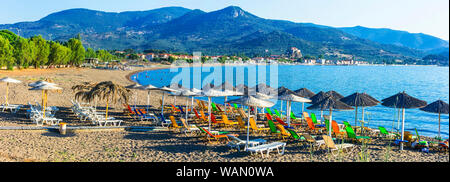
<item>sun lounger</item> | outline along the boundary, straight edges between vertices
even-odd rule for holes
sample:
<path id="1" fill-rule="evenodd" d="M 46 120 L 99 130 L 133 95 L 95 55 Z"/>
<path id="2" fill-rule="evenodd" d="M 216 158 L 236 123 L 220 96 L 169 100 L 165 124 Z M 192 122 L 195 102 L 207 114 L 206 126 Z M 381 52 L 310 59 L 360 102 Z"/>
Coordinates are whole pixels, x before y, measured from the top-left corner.
<path id="1" fill-rule="evenodd" d="M 274 111 L 276 115 L 277 116 L 281 118 L 282 118 L 282 116 L 280 112 L 276 109 L 274 109 Z"/>
<path id="2" fill-rule="evenodd" d="M 3 105 L 0 106 L 0 107 L 2 110 L 3 113 L 4 111 L 9 109 L 11 113 L 15 113 L 20 110 L 21 107 L 24 107 L 21 105 L 5 104 Z"/>
<path id="3" fill-rule="evenodd" d="M 197 126 L 199 129 L 206 133 L 206 137 L 209 143 L 214 143 L 211 141 L 215 140 L 216 142 L 220 142 L 225 140 L 226 141 L 230 141 L 229 139 L 229 135 L 239 136 L 236 134 L 214 134 L 210 132 L 209 131 L 208 129 Z"/>
<path id="4" fill-rule="evenodd" d="M 242 140 L 239 138 L 233 135 L 228 135 L 228 137 L 232 139 L 227 145 L 228 146 L 231 148 L 235 148 L 239 151 L 241 151 L 240 149 L 243 144 L 245 146 L 247 142 L 245 141 L 247 140 Z M 254 140 L 249 140 L 248 145 L 251 147 L 257 146 L 263 144 L 265 144 L 267 141 L 263 139 L 252 139 Z"/>
<path id="5" fill-rule="evenodd" d="M 325 145 L 325 141 L 323 140 L 317 140 L 312 136 L 306 133 L 304 133 L 303 136 L 308 143 L 310 143 L 311 146 L 313 150 L 315 150 L 319 149 L 323 146 Z"/>
<path id="6" fill-rule="evenodd" d="M 140 119 L 142 121 L 147 120 L 145 121 L 153 120 L 151 121 L 156 122 L 157 120 L 156 121 L 156 116 L 154 116 L 154 114 L 149 113 L 148 115 L 143 113 L 141 113 L 143 112 L 137 109 L 134 110 L 137 115 Z"/>
<path id="7" fill-rule="evenodd" d="M 164 127 L 168 127 L 170 126 L 172 122 L 171 123 L 170 119 L 165 119 L 164 115 L 163 114 L 159 114 L 158 117 L 160 122 L 163 128 Z"/>
<path id="8" fill-rule="evenodd" d="M 281 119 L 280 118 L 276 118 L 276 121 L 285 127 L 285 128 L 294 129 L 293 125 L 294 126 L 299 126 L 302 124 L 295 123 L 291 123 L 291 126 L 290 126 Z"/>
<path id="9" fill-rule="evenodd" d="M 290 138 L 291 138 L 297 141 L 305 141 L 305 138 L 297 134 L 294 130 L 290 129 L 286 129 L 290 134 Z"/>
<path id="10" fill-rule="evenodd" d="M 379 131 L 380 135 L 382 135 L 384 137 L 392 139 L 397 136 L 399 136 L 394 133 L 389 133 L 386 129 L 386 128 L 380 126 L 379 129 L 380 133 Z"/>
<path id="11" fill-rule="evenodd" d="M 270 129 L 270 134 L 279 136 L 280 137 L 281 137 L 281 133 L 276 127 L 274 123 L 271 119 L 266 120 L 268 121 L 268 125 Z M 267 115 L 269 114 L 267 113 L 266 113 Z"/>
<path id="12" fill-rule="evenodd" d="M 184 127 L 184 129 L 182 129 L 182 132 L 184 132 L 186 136 L 198 135 L 201 132 L 199 128 L 194 125 L 187 125 L 186 120 L 182 118 L 180 118 L 180 120 L 182 123 Z"/>
<path id="13" fill-rule="evenodd" d="M 261 156 L 264 157 L 264 152 L 267 152 L 267 157 L 269 157 L 269 153 L 274 150 L 276 149 L 279 155 L 280 154 L 284 154 L 284 150 L 285 150 L 286 143 L 280 142 L 274 142 L 272 143 L 264 144 L 252 147 L 247 148 L 246 151 L 250 152 L 251 153 L 261 153 Z M 280 150 L 281 147 L 281 152 Z"/>
<path id="14" fill-rule="evenodd" d="M 264 132 L 266 132 L 270 130 L 270 128 L 261 128 L 257 126 L 255 121 L 252 116 L 251 118 L 250 116 L 250 126 L 253 132 L 256 132 L 260 134 Z"/>
<path id="15" fill-rule="evenodd" d="M 347 125 L 346 130 L 347 136 L 348 138 L 353 140 L 356 141 L 361 142 L 365 141 L 370 142 L 372 138 L 368 136 L 357 136 L 354 131 L 352 127 L 348 127 Z"/>
<path id="16" fill-rule="evenodd" d="M 322 133 L 322 129 L 324 128 L 316 128 L 316 127 L 312 121 L 311 118 L 307 117 L 308 118 L 305 118 L 307 122 L 308 126 L 308 129 L 313 133 Z"/>
<path id="17" fill-rule="evenodd" d="M 277 124 L 279 125 L 276 125 L 277 129 L 280 131 L 280 135 L 283 140 L 287 137 L 290 137 L 291 136 L 290 133 L 285 130 L 284 126 L 281 125 L 281 124 Z"/>
<path id="18" fill-rule="evenodd" d="M 176 121 L 174 116 L 169 116 L 169 118 L 171 122 L 171 124 L 169 128 L 172 129 L 179 131 L 180 131 L 182 127 L 178 125 L 177 121 Z"/>
<path id="19" fill-rule="evenodd" d="M 354 144 L 345 143 L 341 144 L 335 144 L 330 136 L 326 135 L 322 135 L 323 138 L 327 147 L 327 148 L 331 150 L 332 154 L 336 156 L 337 155 L 336 151 L 343 151 L 348 150 L 352 151 L 356 148 Z"/>
<path id="20" fill-rule="evenodd" d="M 225 126 L 229 126 L 233 127 L 238 125 L 239 124 L 238 122 L 234 122 L 229 120 L 227 115 L 223 114 L 222 116 L 222 120 L 225 125 Z"/>

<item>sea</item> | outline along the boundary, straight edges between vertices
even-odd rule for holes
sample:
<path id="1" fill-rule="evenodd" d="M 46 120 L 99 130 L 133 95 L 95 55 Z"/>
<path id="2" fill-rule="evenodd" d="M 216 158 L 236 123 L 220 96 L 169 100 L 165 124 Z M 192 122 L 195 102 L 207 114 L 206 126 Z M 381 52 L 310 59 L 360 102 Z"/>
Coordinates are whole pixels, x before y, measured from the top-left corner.
<path id="1" fill-rule="evenodd" d="M 380 101 L 383 99 L 403 91 L 412 96 L 430 103 L 439 99 L 449 103 L 449 67 L 429 66 L 382 66 L 378 65 L 342 66 L 320 65 L 286 65 L 270 64 L 268 65 L 239 65 L 191 67 L 150 70 L 137 73 L 131 76 L 132 80 L 142 85 L 153 85 L 159 87 L 166 86 L 173 83 L 179 83 L 188 88 L 195 88 L 200 89 L 209 82 L 218 85 L 226 81 L 236 86 L 242 83 L 251 87 L 255 86 L 261 82 L 275 88 L 282 86 L 292 90 L 307 88 L 315 93 L 333 90 L 344 96 L 350 95 L 356 92 L 365 92 Z M 415 128 L 420 135 L 435 137 L 438 133 L 438 114 L 425 112 L 418 109 L 405 109 L 405 131 L 409 131 L 415 134 Z M 384 127 L 390 131 L 398 131 L 401 126 L 398 109 L 385 107 L 380 104 L 376 106 L 364 108 L 364 114 L 365 126 L 373 128 Z M 340 123 L 347 121 L 354 126 L 355 120 L 355 110 L 347 111 L 333 111 L 333 119 Z M 449 115 L 441 113 L 441 138 L 448 138 L 449 132 Z M 293 103 L 292 110 L 296 116 L 301 116 L 302 110 L 302 103 Z M 276 101 L 275 109 L 286 111 L 285 101 Z M 305 109 L 311 104 L 305 103 L 304 110 L 309 113 L 313 112 L 320 118 L 320 111 Z M 215 97 L 212 102 L 224 104 L 224 97 Z M 358 121 L 362 118 L 361 108 L 358 108 Z M 329 115 L 328 111 L 324 111 L 323 115 Z"/>

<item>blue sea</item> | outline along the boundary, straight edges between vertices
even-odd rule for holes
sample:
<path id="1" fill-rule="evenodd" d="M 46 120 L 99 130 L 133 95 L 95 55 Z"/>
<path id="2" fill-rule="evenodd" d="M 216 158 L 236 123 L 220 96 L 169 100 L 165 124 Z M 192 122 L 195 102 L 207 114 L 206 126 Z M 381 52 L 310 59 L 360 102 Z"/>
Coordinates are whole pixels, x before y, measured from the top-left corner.
<path id="1" fill-rule="evenodd" d="M 279 65 L 261 66 L 252 65 L 248 66 L 228 66 L 164 69 L 140 72 L 132 76 L 132 80 L 144 85 L 150 84 L 160 87 L 170 85 L 173 80 L 183 80 L 183 86 L 187 87 L 201 89 L 202 85 L 211 82 L 217 86 L 226 81 L 235 85 L 242 83 L 252 87 L 261 82 L 276 88 L 282 86 L 294 90 L 305 87 L 314 92 L 334 90 L 345 96 L 358 92 L 364 92 L 381 101 L 383 99 L 403 91 L 412 96 L 430 103 L 440 99 L 449 103 L 449 67 L 425 66 L 319 66 L 295 65 Z M 424 112 L 418 109 L 407 109 L 405 119 L 405 130 L 413 132 L 416 127 L 419 134 L 432 137 L 437 136 L 438 126 L 438 114 Z M 365 108 L 365 120 L 368 126 L 374 128 L 381 126 L 393 131 L 397 129 L 398 109 L 385 107 L 381 105 Z M 354 110 L 350 111 L 333 111 L 333 119 L 340 123 L 347 121 L 354 125 L 355 115 Z M 441 134 L 442 138 L 448 138 L 449 128 L 449 116 L 441 113 Z M 301 116 L 302 103 L 293 103 L 292 110 L 296 116 Z M 305 104 L 305 111 L 314 113 L 320 117 L 320 111 L 306 110 L 309 104 Z M 224 98 L 213 98 L 213 102 L 224 103 Z M 281 100 L 273 107 L 280 110 Z M 202 76 L 199 84 L 200 77 L 193 77 L 194 73 Z M 358 118 L 361 119 L 361 109 L 359 108 Z M 282 111 L 286 111 L 284 101 Z M 325 110 L 323 114 L 329 114 Z"/>

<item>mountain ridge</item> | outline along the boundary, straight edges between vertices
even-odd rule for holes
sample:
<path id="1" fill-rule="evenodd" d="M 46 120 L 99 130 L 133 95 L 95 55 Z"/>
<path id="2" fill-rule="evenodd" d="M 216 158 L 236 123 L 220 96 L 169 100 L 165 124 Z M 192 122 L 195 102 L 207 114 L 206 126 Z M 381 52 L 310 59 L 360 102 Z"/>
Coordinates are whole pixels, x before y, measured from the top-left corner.
<path id="1" fill-rule="evenodd" d="M 82 36 L 84 43 L 87 47 L 109 49 L 124 49 L 131 48 L 139 50 L 152 49 L 162 49 L 185 52 L 196 51 L 204 51 L 209 54 L 236 54 L 240 53 L 251 54 L 280 54 L 290 46 L 298 46 L 306 54 L 322 54 L 333 55 L 348 54 L 363 59 L 417 59 L 422 57 L 430 50 L 443 50 L 448 49 L 448 44 L 439 44 L 441 39 L 426 35 L 430 45 L 424 45 L 410 44 L 411 38 L 404 40 L 400 38 L 392 40 L 405 41 L 400 44 L 396 42 L 384 42 L 373 37 L 375 30 L 368 28 L 368 36 L 349 27 L 338 28 L 310 23 L 298 23 L 285 20 L 274 20 L 261 18 L 236 6 L 230 6 L 216 11 L 206 12 L 196 9 L 189 9 L 181 7 L 167 7 L 144 11 L 106 12 L 81 8 L 71 9 L 50 14 L 35 22 L 21 22 L 13 24 L 6 24 L 0 25 L 0 29 L 20 30 L 20 35 L 26 37 L 40 34 L 47 39 L 58 40 L 65 40 L 78 34 Z"/>

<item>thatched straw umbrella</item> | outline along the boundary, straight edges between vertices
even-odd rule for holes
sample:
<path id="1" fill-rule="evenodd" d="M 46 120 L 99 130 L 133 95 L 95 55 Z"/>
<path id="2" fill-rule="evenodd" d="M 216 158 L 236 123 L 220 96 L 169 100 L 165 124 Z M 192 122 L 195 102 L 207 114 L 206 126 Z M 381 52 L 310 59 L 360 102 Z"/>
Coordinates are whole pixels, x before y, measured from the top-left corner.
<path id="1" fill-rule="evenodd" d="M 289 89 L 283 86 L 282 86 L 278 88 L 277 89 L 277 93 L 279 96 L 281 92 L 282 93 L 286 91 L 286 90 L 290 90 Z M 281 111 L 280 115 L 283 111 L 283 100 L 279 101 L 281 102 L 280 111 Z"/>
<path id="2" fill-rule="evenodd" d="M 228 103 L 234 103 L 242 105 L 246 105 L 249 107 L 248 110 L 247 132 L 247 138 L 245 150 L 246 149 L 248 148 L 249 137 L 250 121 L 250 107 L 272 107 L 275 103 L 268 101 L 256 98 L 252 96 L 244 96 L 238 99 L 228 101 Z"/>
<path id="3" fill-rule="evenodd" d="M 344 96 L 337 92 L 333 90 L 331 90 L 325 93 L 326 94 L 334 96 L 332 97 L 338 100 L 342 98 L 344 98 Z"/>
<path id="4" fill-rule="evenodd" d="M 441 114 L 449 114 L 449 104 L 441 100 L 438 100 L 422 108 L 420 108 L 420 110 L 432 113 L 438 113 L 439 120 L 439 124 L 438 137 L 441 141 L 440 132 L 440 128 Z"/>
<path id="5" fill-rule="evenodd" d="M 110 102 L 115 103 L 118 101 L 121 101 L 125 103 L 128 103 L 128 99 L 131 91 L 128 89 L 120 85 L 116 84 L 111 81 L 105 81 L 99 83 L 92 87 L 92 89 L 83 95 L 83 99 L 89 102 L 90 102 L 97 98 L 101 99 L 106 101 L 106 112 L 105 110 L 106 115 L 105 118 L 108 119 L 108 111 Z"/>
<path id="6" fill-rule="evenodd" d="M 39 85 L 41 86 L 31 88 L 28 90 L 42 90 L 44 92 L 43 99 L 43 103 L 42 107 L 43 111 L 43 116 L 45 119 L 45 114 L 47 99 L 48 91 L 51 90 L 62 90 L 62 88 L 54 86 L 55 85 Z"/>
<path id="7" fill-rule="evenodd" d="M 383 101 L 382 105 L 387 107 L 396 108 L 401 108 L 402 110 L 402 123 L 401 140 L 403 141 L 404 139 L 404 134 L 405 114 L 405 109 L 416 108 L 421 108 L 427 105 L 427 102 L 413 97 L 407 94 L 404 91 L 399 93 L 382 100 Z M 402 141 L 400 145 L 400 150 L 403 150 L 403 143 Z"/>
<path id="8" fill-rule="evenodd" d="M 310 98 L 311 102 L 312 100 L 311 104 L 314 104 L 319 102 L 328 96 L 328 94 L 324 93 L 326 92 L 321 91 L 319 92 Z M 321 112 L 321 118 L 323 121 L 323 112 L 321 109 L 320 113 Z"/>
<path id="9" fill-rule="evenodd" d="M 364 126 L 364 107 L 370 107 L 378 105 L 379 101 L 369 95 L 365 93 L 356 93 L 358 92 L 355 93 L 341 99 L 340 100 L 348 105 L 356 107 L 355 108 L 355 126 L 357 126 L 357 112 L 358 107 L 362 107 L 362 129 Z"/>
<path id="10" fill-rule="evenodd" d="M 315 95 L 315 93 L 306 88 L 302 88 L 294 91 L 298 96 L 305 98 L 309 98 L 309 99 Z M 304 104 L 302 101 L 302 114 L 304 111 Z M 303 113 L 301 116 L 303 120 Z M 312 103 L 312 100 L 311 101 Z"/>
<path id="11" fill-rule="evenodd" d="M 308 98 L 310 98 L 314 96 L 315 94 L 315 93 L 306 88 L 303 88 L 299 89 L 294 91 L 294 92 L 301 97 Z"/>
<path id="12" fill-rule="evenodd" d="M 299 102 L 303 103 L 307 102 L 311 102 L 311 100 L 306 98 L 301 97 L 296 94 L 292 91 L 288 89 L 280 93 L 277 94 L 279 94 L 278 97 L 279 100 L 284 100 L 286 101 L 286 105 L 287 109 L 286 108 L 287 113 L 286 115 L 288 126 L 290 126 L 290 122 L 291 104 L 293 102 Z"/>
<path id="13" fill-rule="evenodd" d="M 328 130 L 329 132 L 329 136 L 331 137 L 332 124 L 331 124 L 333 120 L 332 119 L 332 111 L 335 110 L 352 110 L 354 109 L 350 106 L 336 99 L 331 95 L 330 95 L 323 99 L 319 102 L 307 107 L 307 109 L 314 110 L 321 110 L 321 111 L 325 110 L 329 110 L 330 112 L 330 122 Z"/>
<path id="14" fill-rule="evenodd" d="M 3 77 L 5 78 L 0 79 L 0 82 L 5 82 L 6 84 L 6 90 L 5 103 L 6 105 L 10 104 L 8 102 L 8 98 L 9 84 L 12 83 L 21 83 L 21 81 L 8 77 Z"/>

